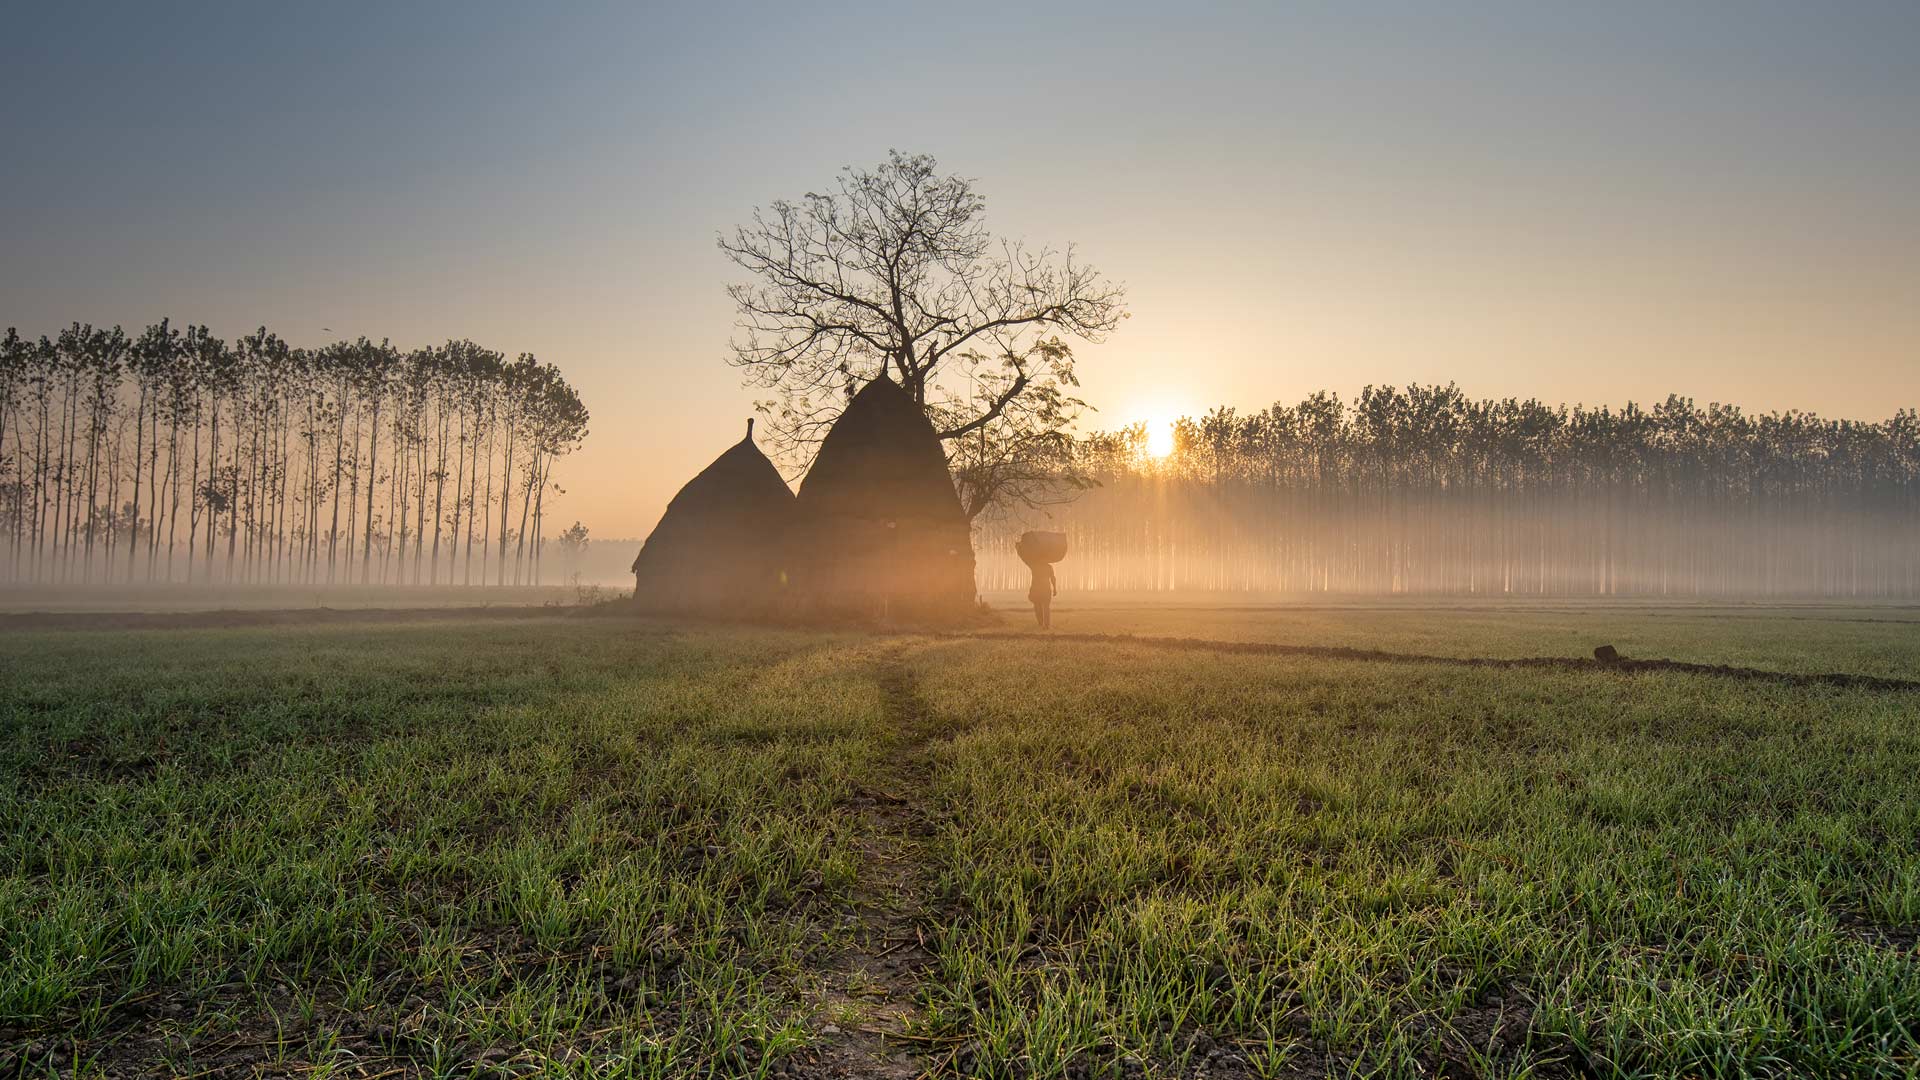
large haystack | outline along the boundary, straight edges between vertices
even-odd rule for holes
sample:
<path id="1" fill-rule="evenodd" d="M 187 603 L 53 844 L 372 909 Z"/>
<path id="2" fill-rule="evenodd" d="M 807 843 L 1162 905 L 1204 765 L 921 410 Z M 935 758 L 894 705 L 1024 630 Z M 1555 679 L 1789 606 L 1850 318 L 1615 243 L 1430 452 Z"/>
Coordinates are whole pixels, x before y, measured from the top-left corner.
<path id="1" fill-rule="evenodd" d="M 815 609 L 919 618 L 956 616 L 969 610 L 975 597 L 970 527 L 956 495 L 939 440 L 926 416 L 903 389 L 881 376 L 858 392 L 827 435 L 800 490 L 796 505 L 804 597 Z"/>
<path id="2" fill-rule="evenodd" d="M 678 491 L 631 566 L 636 576 L 636 602 L 649 609 L 727 614 L 764 614 L 779 601 L 784 587 L 794 496 L 771 462 L 753 444 L 751 419 L 745 436 Z"/>

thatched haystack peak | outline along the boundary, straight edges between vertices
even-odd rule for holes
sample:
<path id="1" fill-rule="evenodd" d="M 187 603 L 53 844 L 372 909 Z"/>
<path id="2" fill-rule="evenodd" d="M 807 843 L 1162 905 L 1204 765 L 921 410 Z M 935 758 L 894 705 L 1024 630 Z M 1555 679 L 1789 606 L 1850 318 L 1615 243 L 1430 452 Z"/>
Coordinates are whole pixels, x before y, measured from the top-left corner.
<path id="1" fill-rule="evenodd" d="M 817 606 L 923 617 L 962 613 L 972 607 L 974 591 L 970 526 L 956 494 L 939 438 L 922 410 L 902 388 L 882 376 L 859 390 L 827 435 L 800 490 L 795 508 L 800 518 L 807 596 Z"/>
<path id="2" fill-rule="evenodd" d="M 763 612 L 778 599 L 789 554 L 786 543 L 795 498 L 778 471 L 752 441 L 753 420 L 748 419 L 746 436 L 719 456 L 676 494 L 634 561 L 637 602 L 651 608 L 735 614 Z"/>

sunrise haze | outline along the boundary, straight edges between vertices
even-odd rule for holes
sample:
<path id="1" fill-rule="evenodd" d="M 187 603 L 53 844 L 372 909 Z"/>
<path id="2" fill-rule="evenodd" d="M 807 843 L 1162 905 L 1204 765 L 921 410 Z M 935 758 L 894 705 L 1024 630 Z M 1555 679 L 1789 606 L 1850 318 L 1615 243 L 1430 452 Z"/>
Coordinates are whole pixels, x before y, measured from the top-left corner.
<path id="1" fill-rule="evenodd" d="M 677 486 L 735 439 L 756 395 L 724 361 L 735 317 L 723 286 L 742 277 L 713 242 L 761 205 L 828 186 L 841 166 L 874 166 L 892 148 L 936 155 L 943 170 L 976 179 L 996 233 L 1076 250 L 1127 289 L 1130 317 L 1106 343 L 1078 349 L 1092 428 L 1404 382 L 1457 382 L 1469 395 L 1617 404 L 1679 395 L 1878 421 L 1920 399 L 1920 9 L 1912 4 L 1393 5 L 1293 8 L 1120 4 L 1074 6 L 565 8 L 340 4 L 306 9 L 68 5 L 12 15 L 4 89 L 7 162 L 0 324 L 49 335 L 68 322 L 202 321 L 229 338 L 264 324 L 299 346 L 364 335 L 409 347 L 463 337 L 558 364 L 592 411 L 591 436 L 555 477 L 567 492 L 552 514 L 608 538 L 645 534 Z"/>

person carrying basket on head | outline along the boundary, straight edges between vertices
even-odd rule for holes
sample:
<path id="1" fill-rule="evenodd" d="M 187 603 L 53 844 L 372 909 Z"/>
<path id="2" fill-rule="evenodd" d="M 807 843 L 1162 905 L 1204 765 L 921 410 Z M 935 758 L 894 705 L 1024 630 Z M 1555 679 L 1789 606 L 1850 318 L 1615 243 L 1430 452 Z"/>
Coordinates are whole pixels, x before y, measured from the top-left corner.
<path id="1" fill-rule="evenodd" d="M 1016 552 L 1032 571 L 1032 579 L 1028 594 L 1040 629 L 1047 630 L 1051 628 L 1051 604 L 1058 591 L 1057 581 L 1052 564 L 1064 559 L 1067 549 L 1067 537 L 1065 533 L 1028 531 L 1022 535 L 1016 545 Z"/>

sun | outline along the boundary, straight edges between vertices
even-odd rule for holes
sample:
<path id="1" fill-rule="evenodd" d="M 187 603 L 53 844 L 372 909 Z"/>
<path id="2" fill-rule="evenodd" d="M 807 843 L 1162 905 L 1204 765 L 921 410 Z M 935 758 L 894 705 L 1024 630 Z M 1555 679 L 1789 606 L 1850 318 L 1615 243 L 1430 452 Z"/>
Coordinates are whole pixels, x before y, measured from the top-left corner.
<path id="1" fill-rule="evenodd" d="M 1157 459 L 1167 457 L 1174 449 L 1174 421 L 1166 416 L 1145 420 L 1147 435 L 1146 449 L 1149 456 Z"/>

